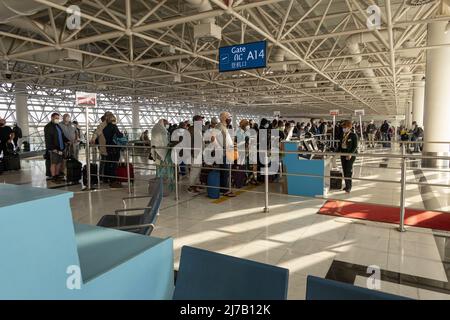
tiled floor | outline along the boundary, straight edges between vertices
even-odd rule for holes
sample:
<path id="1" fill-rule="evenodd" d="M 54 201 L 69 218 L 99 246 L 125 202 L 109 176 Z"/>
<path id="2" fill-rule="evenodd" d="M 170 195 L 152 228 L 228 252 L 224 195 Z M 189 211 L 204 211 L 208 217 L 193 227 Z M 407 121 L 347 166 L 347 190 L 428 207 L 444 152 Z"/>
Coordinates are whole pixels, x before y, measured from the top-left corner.
<path id="1" fill-rule="evenodd" d="M 334 261 L 365 266 L 376 265 L 386 271 L 429 279 L 448 285 L 450 242 L 444 237 L 435 237 L 432 230 L 409 227 L 407 233 L 398 233 L 395 225 L 327 216 L 316 214 L 326 200 L 292 197 L 279 193 L 279 185 L 271 183 L 270 212 L 263 213 L 264 200 L 263 187 L 259 187 L 216 205 L 203 194 L 193 197 L 186 192 L 186 180 L 181 180 L 180 201 L 176 202 L 173 195 L 165 197 L 153 236 L 174 238 L 175 269 L 178 265 L 181 248 L 184 244 L 284 267 L 290 269 L 289 299 L 305 299 L 306 275 L 326 276 Z M 64 188 L 75 193 L 71 203 L 74 220 L 80 223 L 95 224 L 102 216 L 124 206 L 122 198 L 128 196 L 127 188 L 116 190 L 105 188 L 90 192 L 82 191 L 79 185 Z M 330 197 L 398 206 L 399 192 L 397 186 L 385 183 L 356 182 L 354 191 L 349 195 L 338 192 Z M 32 185 L 46 188 L 42 159 L 23 161 L 23 170 L 19 173 L 6 173 L 0 177 L 1 182 Z M 420 299 L 449 299 L 450 292 L 428 290 L 423 288 L 383 280 L 381 290 Z M 371 167 L 355 168 L 355 175 L 383 179 L 398 179 L 400 170 L 379 168 L 376 163 L 369 163 Z M 416 208 L 423 208 L 422 195 L 417 186 L 408 186 L 407 202 Z M 132 190 L 137 195 L 145 195 L 149 171 L 136 171 L 139 180 Z M 447 174 L 424 173 L 430 181 L 448 182 Z M 445 193 L 438 196 L 443 210 L 448 210 L 449 194 Z M 126 202 L 127 207 L 145 205 L 145 199 Z M 358 274 L 355 279 L 355 284 L 365 286 L 366 278 Z M 415 180 L 415 176 L 411 171 L 407 179 Z"/>

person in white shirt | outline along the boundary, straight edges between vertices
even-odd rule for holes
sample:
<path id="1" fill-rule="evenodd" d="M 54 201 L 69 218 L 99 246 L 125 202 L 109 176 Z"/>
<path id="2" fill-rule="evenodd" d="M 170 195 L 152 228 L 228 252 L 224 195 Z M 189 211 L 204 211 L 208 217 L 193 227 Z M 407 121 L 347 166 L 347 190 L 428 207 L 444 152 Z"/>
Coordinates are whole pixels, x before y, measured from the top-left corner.
<path id="1" fill-rule="evenodd" d="M 221 189 L 220 191 L 222 192 L 224 196 L 233 197 L 237 196 L 230 190 L 229 171 L 231 168 L 231 164 L 227 162 L 227 153 L 229 154 L 234 153 L 234 142 L 227 128 L 231 125 L 231 114 L 227 112 L 222 112 L 219 117 L 220 123 L 216 127 L 216 129 L 220 130 L 222 135 L 221 139 L 217 139 L 217 142 L 224 152 L 223 153 L 223 164 L 221 165 L 222 169 L 220 173 Z"/>

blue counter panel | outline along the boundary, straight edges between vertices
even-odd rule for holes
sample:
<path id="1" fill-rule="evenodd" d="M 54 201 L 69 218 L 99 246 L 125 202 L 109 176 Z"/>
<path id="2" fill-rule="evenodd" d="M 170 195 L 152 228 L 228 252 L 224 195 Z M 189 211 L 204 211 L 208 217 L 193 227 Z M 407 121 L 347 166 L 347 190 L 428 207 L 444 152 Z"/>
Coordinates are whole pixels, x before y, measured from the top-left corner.
<path id="1" fill-rule="evenodd" d="M 38 188 L 1 184 L 0 192 L 0 299 L 171 299 L 173 288 L 173 239 L 159 239 L 120 231 L 73 223 L 70 205 L 72 193 Z M 80 269 L 81 288 L 71 290 L 67 284 L 71 274 L 66 272 L 71 265 Z"/>
<path id="2" fill-rule="evenodd" d="M 324 186 L 325 160 L 309 160 L 298 157 L 298 154 L 285 154 L 283 160 L 287 174 L 298 174 L 317 175 L 321 177 L 291 176 L 287 175 L 287 187 L 289 195 L 303 196 L 312 197 L 324 195 Z M 284 145 L 285 151 L 290 152 L 298 152 L 298 143 L 294 142 L 285 142 Z"/>

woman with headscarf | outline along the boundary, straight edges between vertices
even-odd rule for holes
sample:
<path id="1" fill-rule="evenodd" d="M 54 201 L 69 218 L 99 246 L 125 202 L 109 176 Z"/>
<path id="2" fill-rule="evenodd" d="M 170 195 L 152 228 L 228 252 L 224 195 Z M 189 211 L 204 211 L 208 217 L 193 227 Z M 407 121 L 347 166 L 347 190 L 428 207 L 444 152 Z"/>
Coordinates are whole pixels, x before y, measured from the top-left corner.
<path id="1" fill-rule="evenodd" d="M 173 163 L 171 157 L 171 153 L 169 149 L 168 150 L 170 139 L 168 130 L 169 124 L 166 119 L 160 119 L 156 125 L 153 128 L 151 132 L 151 147 L 152 145 L 151 153 L 156 165 L 156 176 L 163 179 L 167 184 L 168 190 L 173 191 L 175 187 L 174 182 L 174 172 Z"/>

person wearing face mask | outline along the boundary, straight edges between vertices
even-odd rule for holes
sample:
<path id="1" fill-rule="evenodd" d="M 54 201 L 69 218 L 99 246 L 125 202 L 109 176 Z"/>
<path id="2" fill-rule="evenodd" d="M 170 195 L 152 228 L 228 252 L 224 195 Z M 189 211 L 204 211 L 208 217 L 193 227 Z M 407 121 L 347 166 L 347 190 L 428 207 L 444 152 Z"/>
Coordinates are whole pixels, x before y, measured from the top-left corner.
<path id="1" fill-rule="evenodd" d="M 231 114 L 227 112 L 222 112 L 219 116 L 220 123 L 217 125 L 216 129 L 220 130 L 222 136 L 221 139 L 217 139 L 217 143 L 219 144 L 219 147 L 223 149 L 223 161 L 221 166 L 223 170 L 220 171 L 221 192 L 224 196 L 231 197 L 235 197 L 235 195 L 230 189 L 229 176 L 229 172 L 231 165 L 229 162 L 232 160 L 230 158 L 227 162 L 227 151 L 233 154 L 234 146 L 234 142 L 232 138 L 228 129 L 231 124 Z"/>
<path id="2" fill-rule="evenodd" d="M 64 114 L 63 116 L 63 120 L 60 124 L 61 130 L 62 128 L 63 133 L 69 141 L 66 156 L 69 158 L 74 158 L 75 156 L 75 152 L 74 148 L 77 138 L 77 134 L 76 129 L 72 123 L 71 118 L 69 114 Z"/>
<path id="3" fill-rule="evenodd" d="M 356 134 L 352 130 L 352 125 L 351 121 L 347 120 L 342 123 L 343 135 L 341 140 L 339 152 L 344 153 L 357 153 L 358 143 L 358 139 Z M 353 165 L 356 158 L 357 157 L 349 155 L 347 156 L 341 156 L 341 160 L 344 178 L 345 178 L 345 185 L 344 192 L 350 193 L 352 186 L 352 180 L 351 180 L 353 172 Z"/>
<path id="4" fill-rule="evenodd" d="M 59 124 L 60 120 L 60 114 L 54 112 L 51 116 L 51 120 L 44 128 L 44 132 L 46 149 L 47 155 L 50 159 L 50 169 L 52 181 L 57 182 L 63 178 L 61 176 L 62 172 L 63 155 L 65 148 L 65 144 L 69 141 L 65 136 Z"/>
<path id="5" fill-rule="evenodd" d="M 168 187 L 167 191 L 171 192 L 175 189 L 174 176 L 174 169 L 170 151 L 168 148 L 170 144 L 170 134 L 168 130 L 170 127 L 169 122 L 165 119 L 160 119 L 156 125 L 153 128 L 151 132 L 151 155 L 154 160 L 156 167 L 156 177 L 164 179 L 164 188 Z"/>

